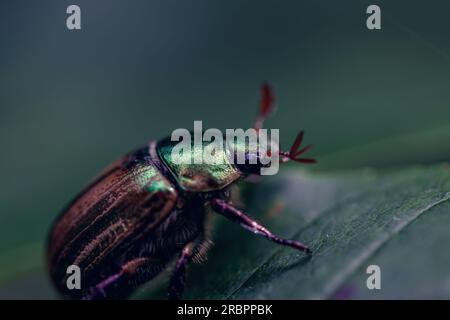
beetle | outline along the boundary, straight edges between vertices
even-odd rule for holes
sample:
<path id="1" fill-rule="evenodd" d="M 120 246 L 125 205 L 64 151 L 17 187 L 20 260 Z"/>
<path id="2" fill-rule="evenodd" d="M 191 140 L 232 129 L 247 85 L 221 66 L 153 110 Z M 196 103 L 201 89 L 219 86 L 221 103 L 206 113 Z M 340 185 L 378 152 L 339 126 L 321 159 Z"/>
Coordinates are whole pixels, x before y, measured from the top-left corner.
<path id="1" fill-rule="evenodd" d="M 169 137 L 156 142 L 152 141 L 142 148 L 126 155 L 108 167 L 64 209 L 52 225 L 47 242 L 47 260 L 49 275 L 55 287 L 65 298 L 78 299 L 123 299 L 129 297 L 138 286 L 149 281 L 165 269 L 171 262 L 175 262 L 168 290 L 168 299 L 180 299 L 184 290 L 186 269 L 190 262 L 203 260 L 210 243 L 207 231 L 207 216 L 215 212 L 236 223 L 248 230 L 278 244 L 309 253 L 310 249 L 300 242 L 279 237 L 232 204 L 229 189 L 235 182 L 257 173 L 263 165 L 260 161 L 243 165 L 228 163 L 218 168 L 208 164 L 175 165 L 170 156 L 175 144 Z M 269 84 L 263 83 L 259 110 L 254 127 L 258 130 L 263 127 L 263 122 L 275 108 L 274 95 Z M 279 152 L 283 163 L 292 160 L 302 163 L 315 163 L 314 159 L 300 158 L 312 145 L 299 149 L 304 135 L 302 130 L 288 152 Z M 67 283 L 68 277 L 67 268 L 73 265 L 80 267 L 82 289 L 68 289 Z M 246 156 L 261 157 L 257 152 L 247 150 Z"/>

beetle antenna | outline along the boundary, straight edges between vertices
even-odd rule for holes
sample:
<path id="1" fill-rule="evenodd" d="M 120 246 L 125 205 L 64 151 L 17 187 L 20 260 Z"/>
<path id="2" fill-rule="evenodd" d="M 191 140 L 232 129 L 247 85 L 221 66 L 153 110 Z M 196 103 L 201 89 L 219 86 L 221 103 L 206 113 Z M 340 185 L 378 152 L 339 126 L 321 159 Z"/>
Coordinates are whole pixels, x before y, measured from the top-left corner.
<path id="1" fill-rule="evenodd" d="M 260 105 L 254 127 L 257 131 L 262 128 L 265 120 L 269 115 L 275 111 L 276 107 L 274 94 L 273 90 L 271 86 L 268 82 L 263 82 L 261 86 L 261 92 Z"/>
<path id="2" fill-rule="evenodd" d="M 300 156 L 305 153 L 312 148 L 312 145 L 309 145 L 299 150 L 299 146 L 300 147 L 303 140 L 304 135 L 304 131 L 300 131 L 297 136 L 289 151 L 289 152 L 284 151 L 280 151 L 279 153 L 281 157 L 280 161 L 283 163 L 287 162 L 290 160 L 295 161 L 301 163 L 317 163 L 317 160 L 310 158 L 301 158 Z"/>

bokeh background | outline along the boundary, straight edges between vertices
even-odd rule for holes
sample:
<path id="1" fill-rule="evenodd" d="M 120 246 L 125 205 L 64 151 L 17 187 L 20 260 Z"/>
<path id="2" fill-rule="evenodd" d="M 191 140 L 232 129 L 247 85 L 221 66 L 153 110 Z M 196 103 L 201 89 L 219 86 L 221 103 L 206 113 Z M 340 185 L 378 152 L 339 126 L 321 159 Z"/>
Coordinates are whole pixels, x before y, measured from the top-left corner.
<path id="1" fill-rule="evenodd" d="M 299 129 L 306 129 L 306 141 L 315 144 L 313 155 L 321 162 L 311 170 L 334 171 L 366 167 L 389 168 L 411 164 L 440 162 L 450 159 L 450 37 L 448 1 L 375 1 L 382 8 L 382 30 L 371 31 L 366 28 L 366 8 L 372 1 L 185 1 L 110 0 L 94 1 L 1 1 L 0 6 L 0 298 L 54 298 L 44 272 L 44 244 L 49 225 L 61 209 L 99 171 L 112 160 L 152 139 L 162 138 L 176 128 L 191 128 L 194 120 L 203 120 L 204 126 L 220 128 L 248 127 L 253 122 L 259 97 L 259 83 L 268 79 L 275 87 L 279 108 L 277 114 L 266 123 L 269 128 L 281 128 L 282 145 L 289 146 Z M 82 31 L 69 31 L 66 27 L 66 9 L 69 4 L 79 4 L 82 15 Z"/>

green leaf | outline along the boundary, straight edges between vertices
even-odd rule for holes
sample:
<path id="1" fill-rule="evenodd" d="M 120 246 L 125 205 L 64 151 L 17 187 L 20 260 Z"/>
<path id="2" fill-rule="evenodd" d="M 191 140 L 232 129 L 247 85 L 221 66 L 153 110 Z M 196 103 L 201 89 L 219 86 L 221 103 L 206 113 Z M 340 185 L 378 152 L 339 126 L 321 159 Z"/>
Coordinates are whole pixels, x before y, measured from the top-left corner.
<path id="1" fill-rule="evenodd" d="M 255 216 L 277 234 L 312 245 L 313 255 L 309 257 L 291 249 L 278 246 L 254 235 L 226 221 L 219 221 L 215 234 L 216 246 L 211 250 L 208 263 L 191 268 L 187 282 L 186 299 L 303 299 L 411 297 L 450 297 L 448 286 L 441 281 L 450 279 L 450 258 L 445 254 L 447 241 L 450 237 L 447 230 L 450 222 L 450 171 L 447 165 L 433 167 L 416 167 L 393 172 L 378 173 L 370 170 L 348 174 L 332 175 L 306 174 L 290 171 L 278 177 L 267 177 L 263 183 L 249 189 L 247 212 Z M 369 264 L 379 264 L 382 274 L 382 290 L 368 290 L 366 286 L 367 275 L 365 271 Z M 139 298 L 162 298 L 167 284 L 165 275 L 156 290 L 153 285 L 140 293 Z M 281 213 L 273 214 L 282 208 Z"/>
<path id="2" fill-rule="evenodd" d="M 408 298 L 449 297 L 450 261 L 446 246 L 450 237 L 448 230 L 450 223 L 450 166 L 444 165 L 410 167 L 394 171 L 359 170 L 340 173 L 308 173 L 286 167 L 278 176 L 263 177 L 260 183 L 243 185 L 242 197 L 246 212 L 255 217 L 275 233 L 286 238 L 293 238 L 310 245 L 314 251 L 311 257 L 289 248 L 281 247 L 249 232 L 219 216 L 215 216 L 213 234 L 215 245 L 211 248 L 208 261 L 201 265 L 192 265 L 189 270 L 185 295 L 189 299 L 237 299 L 272 298 L 276 299 L 337 298 Z M 46 298 L 55 297 L 45 275 L 41 245 L 32 245 L 17 252 L 13 250 L 0 257 L 0 295 L 5 297 Z M 170 269 L 136 292 L 135 298 L 165 298 Z M 382 290 L 368 290 L 366 286 L 366 267 L 371 264 L 380 265 L 382 277 Z"/>

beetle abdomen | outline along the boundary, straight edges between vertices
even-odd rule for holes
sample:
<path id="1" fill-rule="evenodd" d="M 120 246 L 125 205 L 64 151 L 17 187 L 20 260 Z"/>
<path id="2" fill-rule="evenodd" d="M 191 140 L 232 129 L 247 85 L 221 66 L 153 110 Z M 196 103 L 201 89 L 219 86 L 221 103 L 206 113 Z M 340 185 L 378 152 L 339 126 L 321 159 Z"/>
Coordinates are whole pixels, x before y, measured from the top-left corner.
<path id="1" fill-rule="evenodd" d="M 72 297 L 81 294 L 75 290 L 68 290 L 65 283 L 67 277 L 66 270 L 71 265 L 77 265 L 81 271 L 83 289 L 96 284 L 112 270 L 117 269 L 114 263 L 130 246 L 152 233 L 172 212 L 178 196 L 177 192 L 165 175 L 158 168 L 158 159 L 151 157 L 147 147 L 125 157 L 112 166 L 78 196 L 64 211 L 53 227 L 49 238 L 48 249 L 48 258 L 50 274 L 55 284 L 60 291 Z"/>

